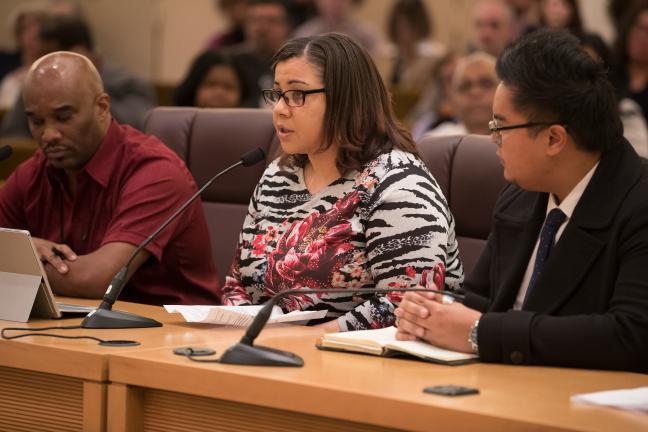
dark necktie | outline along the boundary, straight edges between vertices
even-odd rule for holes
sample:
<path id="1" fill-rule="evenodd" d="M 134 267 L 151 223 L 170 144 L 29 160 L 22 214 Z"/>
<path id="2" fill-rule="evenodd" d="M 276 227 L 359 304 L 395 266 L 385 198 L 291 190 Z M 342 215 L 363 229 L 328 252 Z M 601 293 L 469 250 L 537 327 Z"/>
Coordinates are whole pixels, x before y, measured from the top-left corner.
<path id="1" fill-rule="evenodd" d="M 566 219 L 566 215 L 558 208 L 555 208 L 550 211 L 546 218 L 540 234 L 539 244 L 531 277 L 525 296 L 524 302 L 525 304 L 535 284 L 544 264 L 547 259 L 554 244 L 555 237 L 559 227 L 563 224 Z"/>

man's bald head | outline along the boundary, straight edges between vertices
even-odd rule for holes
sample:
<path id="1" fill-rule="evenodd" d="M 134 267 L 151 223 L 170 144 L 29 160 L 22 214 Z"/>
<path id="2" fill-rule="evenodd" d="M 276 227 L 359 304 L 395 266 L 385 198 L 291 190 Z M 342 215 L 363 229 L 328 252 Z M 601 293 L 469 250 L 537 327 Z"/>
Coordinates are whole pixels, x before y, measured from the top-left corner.
<path id="1" fill-rule="evenodd" d="M 28 72 L 25 79 L 25 86 L 29 86 L 32 80 L 40 80 L 45 79 L 51 83 L 53 80 L 68 84 L 78 85 L 85 84 L 87 90 L 94 94 L 99 94 L 104 92 L 103 82 L 97 70 L 92 62 L 86 56 L 71 52 L 60 51 L 48 54 L 40 58 L 33 63 Z"/>
<path id="2" fill-rule="evenodd" d="M 102 81 L 93 63 L 87 58 L 79 54 L 68 52 L 55 52 L 44 56 L 34 62 L 28 72 L 23 85 L 23 101 L 31 133 L 42 148 L 51 165 L 55 168 L 60 168 L 70 173 L 74 173 L 83 168 L 99 147 L 111 123 L 109 96 L 104 91 Z"/>

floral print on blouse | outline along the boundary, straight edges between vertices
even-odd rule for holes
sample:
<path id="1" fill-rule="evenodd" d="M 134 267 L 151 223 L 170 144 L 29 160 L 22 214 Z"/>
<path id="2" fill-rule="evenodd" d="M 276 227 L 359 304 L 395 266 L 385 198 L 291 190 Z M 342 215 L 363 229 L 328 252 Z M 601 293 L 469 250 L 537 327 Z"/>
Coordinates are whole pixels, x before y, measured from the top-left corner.
<path id="1" fill-rule="evenodd" d="M 294 310 L 327 310 L 327 321 L 336 317 L 342 331 L 385 327 L 394 324 L 393 311 L 402 297 L 402 293 L 355 295 L 347 290 L 351 288 L 403 288 L 421 286 L 457 289 L 463 281 L 463 269 L 459 258 L 453 219 L 441 190 L 421 160 L 412 154 L 398 150 L 392 150 L 367 163 L 362 171 L 352 171 L 316 194 L 310 194 L 305 186 L 302 167 L 280 167 L 276 160 L 268 166 L 254 192 L 240 236 L 234 261 L 223 288 L 223 305 L 261 304 L 276 293 L 295 288 L 334 288 L 336 292 L 292 295 L 279 300 L 279 304 L 286 312 Z"/>

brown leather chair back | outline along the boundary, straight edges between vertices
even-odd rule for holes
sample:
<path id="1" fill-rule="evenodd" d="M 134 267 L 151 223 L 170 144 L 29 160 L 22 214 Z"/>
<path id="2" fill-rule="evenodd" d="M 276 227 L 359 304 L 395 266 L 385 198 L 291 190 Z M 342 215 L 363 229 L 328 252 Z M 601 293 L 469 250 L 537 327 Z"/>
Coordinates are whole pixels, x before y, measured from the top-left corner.
<path id="1" fill-rule="evenodd" d="M 267 164 L 274 159 L 278 143 L 272 123 L 271 111 L 259 109 L 206 109 L 167 107 L 153 109 L 147 119 L 145 129 L 146 133 L 157 136 L 183 159 L 192 173 L 199 187 L 206 183 L 213 175 L 239 160 L 241 155 L 257 147 L 262 148 L 266 153 L 266 162 L 249 167 L 240 167 L 218 179 L 202 194 L 203 205 L 210 233 L 214 257 L 222 282 L 229 269 L 232 262 L 239 233 L 243 223 L 250 198 Z"/>
<path id="2" fill-rule="evenodd" d="M 502 167 L 496 153 L 496 148 L 488 136 L 468 135 L 466 136 L 423 137 L 418 144 L 420 155 L 436 179 L 448 201 L 450 209 L 456 220 L 456 230 L 461 256 L 466 274 L 471 272 L 485 245 L 490 231 L 494 206 L 498 196 L 505 183 Z"/>

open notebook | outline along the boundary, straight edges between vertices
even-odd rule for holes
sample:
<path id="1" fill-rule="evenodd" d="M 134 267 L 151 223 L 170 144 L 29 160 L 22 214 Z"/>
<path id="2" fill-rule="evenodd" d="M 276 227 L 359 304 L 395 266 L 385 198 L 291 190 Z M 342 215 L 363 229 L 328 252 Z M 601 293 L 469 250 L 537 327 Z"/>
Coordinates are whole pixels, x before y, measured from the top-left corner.
<path id="1" fill-rule="evenodd" d="M 0 319 L 23 322 L 27 322 L 30 317 L 53 318 L 60 318 L 64 314 L 85 315 L 95 308 L 86 306 L 62 304 L 56 302 L 49 284 L 46 273 L 38 256 L 28 231 L 0 228 Z"/>
<path id="2" fill-rule="evenodd" d="M 324 350 L 352 352 L 383 356 L 411 355 L 426 361 L 443 364 L 454 365 L 469 363 L 476 361 L 478 355 L 445 350 L 420 341 L 400 341 L 395 339 L 396 327 L 388 327 L 383 329 L 354 331 L 326 334 L 318 340 L 317 347 Z"/>

